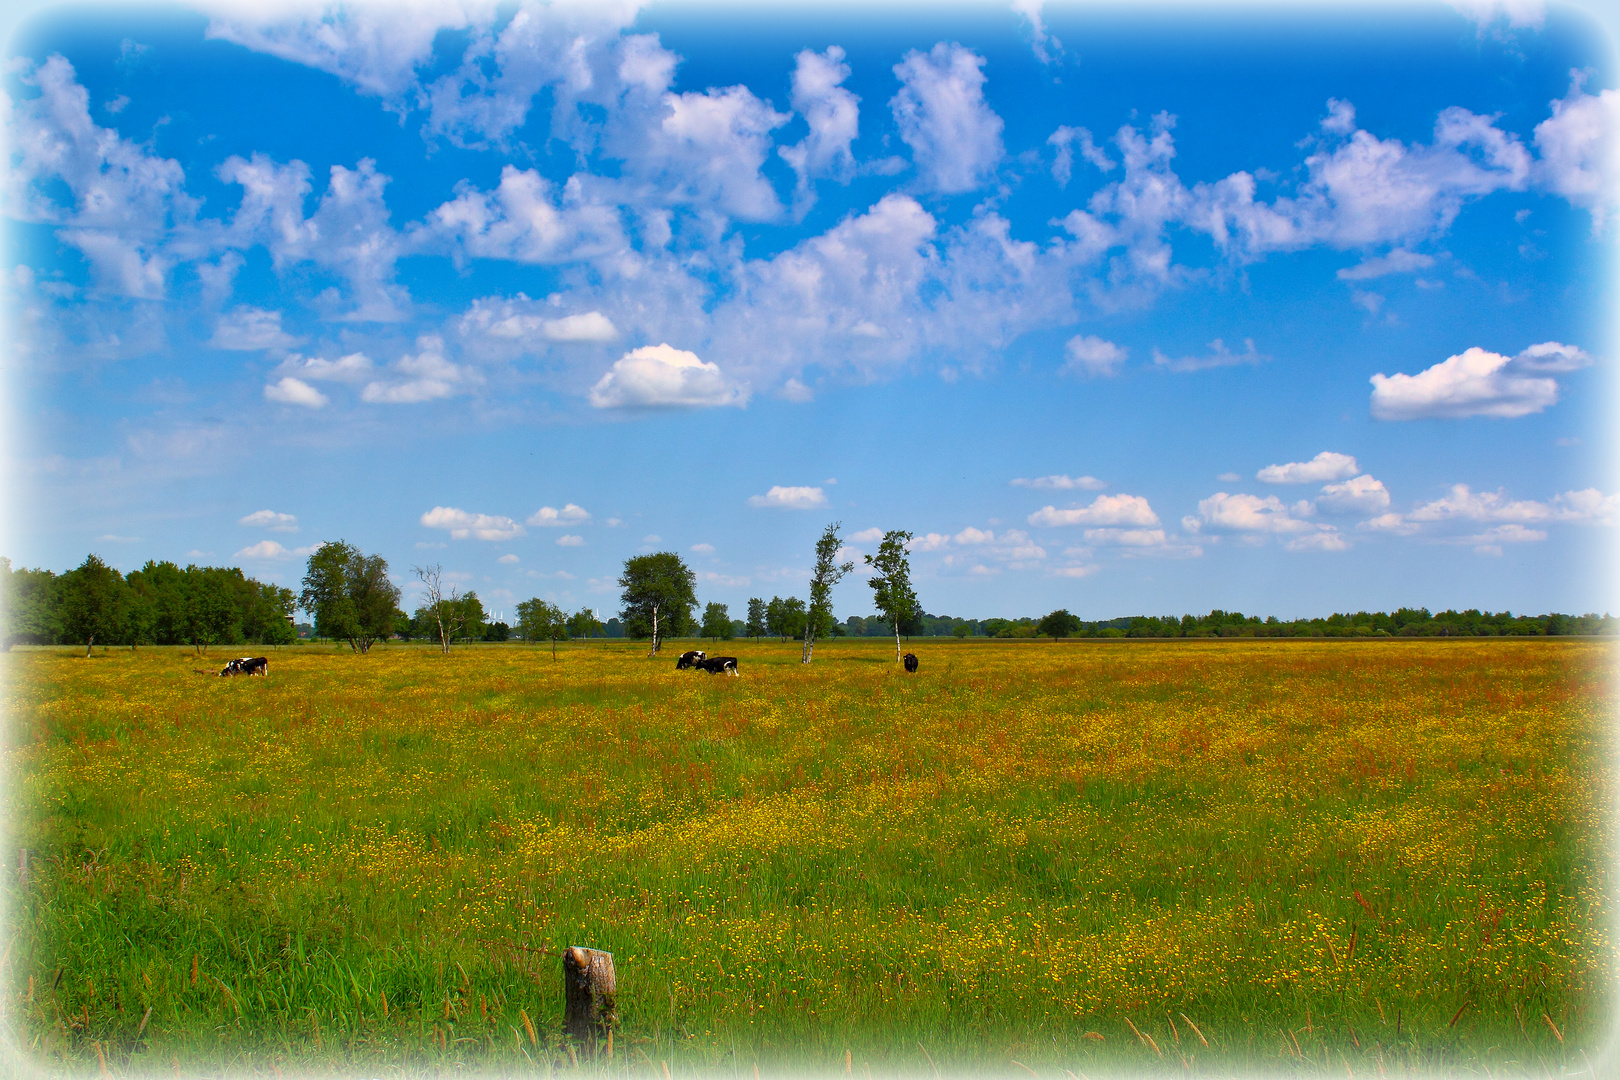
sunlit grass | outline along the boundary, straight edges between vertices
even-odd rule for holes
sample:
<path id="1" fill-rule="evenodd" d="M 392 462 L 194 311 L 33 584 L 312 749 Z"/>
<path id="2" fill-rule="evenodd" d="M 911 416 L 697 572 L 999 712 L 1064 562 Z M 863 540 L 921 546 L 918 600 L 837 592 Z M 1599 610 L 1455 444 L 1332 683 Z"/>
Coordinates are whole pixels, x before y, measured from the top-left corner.
<path id="1" fill-rule="evenodd" d="M 614 951 L 621 989 L 614 1069 L 787 1067 L 905 1069 L 1026 1066 L 1046 1075 L 1113 1067 L 1359 1073 L 1410 1066 L 1535 1073 L 1598 1056 L 1612 1002 L 1605 870 L 1610 850 L 1609 646 L 1575 641 L 1304 643 L 913 643 L 923 669 L 908 678 L 883 642 L 828 641 L 806 669 L 795 645 L 735 643 L 742 679 L 686 672 L 630 643 L 562 648 L 379 649 L 366 657 L 301 647 L 274 653 L 269 678 L 205 679 L 187 651 L 17 652 L 8 661 L 11 947 L 4 973 L 12 1038 L 40 1063 L 122 1071 L 161 1066 L 268 1072 L 363 1065 L 518 1070 L 562 1062 L 560 947 L 579 943 Z M 14 868 L 21 847 L 31 852 L 25 885 Z"/>

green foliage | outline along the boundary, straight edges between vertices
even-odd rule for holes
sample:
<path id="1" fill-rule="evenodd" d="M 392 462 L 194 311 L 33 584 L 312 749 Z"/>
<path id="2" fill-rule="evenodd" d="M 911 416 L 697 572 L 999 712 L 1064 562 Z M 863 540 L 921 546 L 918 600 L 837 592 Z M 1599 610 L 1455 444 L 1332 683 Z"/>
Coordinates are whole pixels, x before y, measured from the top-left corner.
<path id="1" fill-rule="evenodd" d="M 569 635 L 567 615 L 558 607 L 538 597 L 518 603 L 516 610 L 518 621 L 516 629 L 523 640 L 531 642 L 566 639 Z"/>
<path id="2" fill-rule="evenodd" d="M 63 634 L 67 641 L 86 644 L 88 652 L 98 638 L 106 645 L 125 638 L 132 601 L 127 584 L 119 572 L 105 563 L 98 555 L 90 554 L 79 567 L 64 576 L 61 611 Z"/>
<path id="3" fill-rule="evenodd" d="M 802 599 L 794 597 L 782 598 L 773 596 L 766 606 L 765 615 L 765 624 L 767 633 L 782 640 L 797 639 L 804 635 L 806 618 L 805 603 Z"/>
<path id="4" fill-rule="evenodd" d="M 1036 626 L 1040 635 L 1051 637 L 1055 640 L 1068 637 L 1081 629 L 1081 620 L 1066 609 L 1058 609 L 1043 617 Z"/>
<path id="5" fill-rule="evenodd" d="M 13 570 L 9 558 L 0 557 L 0 619 L 4 620 L 0 632 L 0 648 L 9 649 L 15 644 L 50 644 L 60 640 L 62 634 L 61 613 L 62 582 L 52 571 L 21 568 Z"/>
<path id="6" fill-rule="evenodd" d="M 670 551 L 627 558 L 622 576 L 618 580 L 621 590 L 622 617 L 626 636 L 636 639 L 652 639 L 653 651 L 657 651 L 663 638 L 683 636 L 689 632 L 693 622 L 692 609 L 696 604 L 695 576 L 678 554 Z"/>
<path id="7" fill-rule="evenodd" d="M 710 601 L 705 607 L 700 636 L 720 640 L 731 640 L 734 636 L 733 623 L 729 616 L 727 605 Z"/>
<path id="8" fill-rule="evenodd" d="M 806 614 L 805 645 L 802 660 L 807 663 L 811 662 L 814 639 L 831 635 L 835 621 L 832 610 L 831 589 L 855 567 L 852 561 L 837 563 L 836 558 L 841 546 L 838 534 L 841 523 L 835 522 L 827 526 L 815 546 L 815 560 L 810 585 L 810 598 Z"/>
<path id="9" fill-rule="evenodd" d="M 911 627 L 917 623 L 921 609 L 910 581 L 907 545 L 912 538 L 911 532 L 892 530 L 884 534 L 877 554 L 864 556 L 865 563 L 873 568 L 874 576 L 867 582 L 873 591 L 875 605 L 891 624 L 896 638 L 896 652 L 899 659 L 898 640 L 901 634 L 909 634 Z"/>
<path id="10" fill-rule="evenodd" d="M 763 599 L 756 597 L 748 599 L 747 613 L 744 634 L 757 640 L 768 632 L 766 621 L 766 604 Z"/>
<path id="11" fill-rule="evenodd" d="M 386 561 L 379 555 L 367 556 L 354 546 L 342 540 L 323 544 L 309 557 L 297 605 L 314 616 L 317 635 L 347 641 L 354 650 L 365 654 L 375 641 L 391 636 L 393 619 L 400 599 L 400 590 L 388 577 Z"/>
<path id="12" fill-rule="evenodd" d="M 567 633 L 570 638 L 581 639 L 601 637 L 604 633 L 604 628 L 592 609 L 587 607 L 569 617 L 567 621 Z"/>

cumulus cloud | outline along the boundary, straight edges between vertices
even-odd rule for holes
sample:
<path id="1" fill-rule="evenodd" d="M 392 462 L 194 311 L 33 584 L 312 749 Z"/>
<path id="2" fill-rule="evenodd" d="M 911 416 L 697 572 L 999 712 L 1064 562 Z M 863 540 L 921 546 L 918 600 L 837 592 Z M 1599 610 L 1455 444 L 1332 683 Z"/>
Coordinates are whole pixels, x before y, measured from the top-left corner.
<path id="1" fill-rule="evenodd" d="M 1546 504 L 1532 500 L 1512 500 L 1501 490 L 1494 492 L 1474 492 L 1467 484 L 1455 484 L 1444 497 L 1422 505 L 1408 515 L 1408 520 L 1424 522 L 1456 519 L 1522 523 L 1546 520 L 1553 515 Z"/>
<path id="2" fill-rule="evenodd" d="M 1362 474 L 1340 483 L 1334 483 L 1324 486 L 1316 501 L 1317 507 L 1330 513 L 1355 514 L 1375 514 L 1387 509 L 1390 504 L 1390 496 L 1382 482 L 1369 475 Z"/>
<path id="3" fill-rule="evenodd" d="M 1528 348 L 1513 358 L 1474 346 L 1415 375 L 1372 375 L 1371 414 L 1378 420 L 1481 417 L 1515 418 L 1543 411 L 1558 401 L 1559 385 L 1554 379 L 1529 373 L 1564 372 L 1591 362 L 1581 349 L 1548 341 Z"/>
<path id="4" fill-rule="evenodd" d="M 831 46 L 821 54 L 809 49 L 798 52 L 792 82 L 792 106 L 808 123 L 809 133 L 799 143 L 778 149 L 778 153 L 798 174 L 801 193 L 807 190 L 812 178 L 827 177 L 846 183 L 854 176 L 855 166 L 851 145 L 859 132 L 859 97 L 841 85 L 851 72 L 842 47 Z"/>
<path id="5" fill-rule="evenodd" d="M 590 390 L 588 398 L 591 405 L 598 408 L 660 408 L 745 406 L 749 395 L 747 384 L 737 385 L 723 375 L 718 365 L 704 361 L 691 352 L 661 344 L 654 346 L 643 346 L 625 354 Z"/>
<path id="6" fill-rule="evenodd" d="M 874 527 L 853 533 L 848 537 L 849 541 L 856 543 L 869 543 L 881 540 L 884 534 L 884 530 Z"/>
<path id="7" fill-rule="evenodd" d="M 265 385 L 263 392 L 266 399 L 273 402 L 316 409 L 326 406 L 329 402 L 328 397 L 320 391 L 299 379 L 292 377 L 285 377 L 276 382 Z"/>
<path id="8" fill-rule="evenodd" d="M 274 540 L 265 540 L 233 553 L 233 558 L 241 560 L 256 561 L 278 561 L 307 556 L 321 546 L 320 544 L 300 548 L 288 549 Z"/>
<path id="9" fill-rule="evenodd" d="M 1218 492 L 1198 504 L 1203 523 L 1207 526 L 1244 532 L 1271 533 L 1299 533 L 1316 530 L 1317 526 L 1310 522 L 1302 520 L 1300 516 L 1309 512 L 1309 504 L 1296 504 L 1292 507 L 1286 506 L 1275 496 L 1258 497 L 1253 495 Z"/>
<path id="10" fill-rule="evenodd" d="M 1156 547 L 1166 543 L 1166 535 L 1163 529 L 1086 529 L 1083 535 L 1087 544 L 1132 547 Z"/>
<path id="11" fill-rule="evenodd" d="M 1279 465 L 1273 464 L 1261 469 L 1255 477 L 1261 482 L 1273 484 L 1287 484 L 1320 483 L 1348 478 L 1360 472 L 1355 457 L 1335 452 L 1323 451 L 1308 462 L 1296 462 Z"/>
<path id="12" fill-rule="evenodd" d="M 526 534 L 524 528 L 510 517 L 470 513 L 456 508 L 436 506 L 421 516 L 420 524 L 426 527 L 448 531 L 452 539 L 466 539 L 471 538 L 488 541 L 500 541 L 512 539 Z"/>
<path id="13" fill-rule="evenodd" d="M 1620 494 L 1605 495 L 1595 488 L 1564 492 L 1553 499 L 1553 516 L 1558 520 L 1589 524 L 1620 525 Z"/>
<path id="14" fill-rule="evenodd" d="M 256 528 L 264 528 L 270 531 L 285 532 L 299 532 L 296 516 L 266 509 L 254 512 L 239 519 L 239 525 Z"/>
<path id="15" fill-rule="evenodd" d="M 1620 90 L 1606 89 L 1593 96 L 1583 92 L 1587 72 L 1571 71 L 1571 87 L 1565 98 L 1551 103 L 1553 115 L 1535 127 L 1534 142 L 1541 156 L 1534 173 L 1539 185 L 1590 211 L 1594 233 L 1602 230 L 1612 214 L 1620 209 Z"/>
<path id="16" fill-rule="evenodd" d="M 1159 519 L 1144 497 L 1126 494 L 1098 496 L 1088 507 L 1059 510 L 1052 506 L 1047 506 L 1029 515 L 1028 524 L 1044 527 L 1082 525 L 1097 526 L 1153 527 L 1159 525 Z"/>
<path id="17" fill-rule="evenodd" d="M 1108 485 L 1104 482 L 1089 475 L 1074 477 L 1062 474 L 1057 474 L 1034 478 L 1016 478 L 1010 481 L 1011 486 L 1035 489 L 1070 490 L 1100 490 Z"/>
<path id="18" fill-rule="evenodd" d="M 1153 352 L 1153 363 L 1175 372 L 1188 372 L 1223 367 L 1263 363 L 1271 357 L 1256 352 L 1253 339 L 1245 339 L 1245 350 L 1240 353 L 1234 353 L 1225 345 L 1223 339 L 1217 338 L 1210 343 L 1208 352 L 1202 355 L 1192 355 L 1174 358 L 1165 355 L 1156 346 Z"/>
<path id="19" fill-rule="evenodd" d="M 928 53 L 912 50 L 892 69 L 903 87 L 889 103 L 902 138 L 911 148 L 920 177 L 933 190 L 946 194 L 972 190 L 988 180 L 1002 155 L 1002 121 L 989 107 L 983 97 L 985 59 L 958 44 L 939 42 Z"/>
<path id="20" fill-rule="evenodd" d="M 239 351 L 282 350 L 297 344 L 301 339 L 286 333 L 281 327 L 282 313 L 243 305 L 218 319 L 209 344 L 215 348 Z"/>
<path id="21" fill-rule="evenodd" d="M 505 165 L 497 188 L 492 192 L 481 191 L 465 183 L 459 186 L 456 198 L 437 207 L 413 233 L 413 243 L 430 250 L 447 250 L 459 265 L 470 258 L 491 259 L 534 265 L 600 260 L 620 256 L 628 246 L 617 207 L 589 194 L 578 176 L 570 179 L 559 188 L 537 171 Z"/>
<path id="22" fill-rule="evenodd" d="M 282 363 L 279 370 L 294 373 L 297 378 L 307 380 L 330 381 L 353 383 L 363 381 L 371 377 L 375 370 L 371 361 L 364 353 L 357 352 L 346 355 L 332 362 L 319 357 L 303 357 L 295 354 Z"/>
<path id="23" fill-rule="evenodd" d="M 519 556 L 510 553 L 500 556 L 497 560 L 498 563 L 504 565 L 513 565 L 517 564 L 521 561 Z"/>
<path id="24" fill-rule="evenodd" d="M 1290 551 L 1322 551 L 1333 552 L 1347 550 L 1350 546 L 1347 540 L 1337 532 L 1326 529 L 1303 534 L 1292 538 L 1285 543 L 1285 548 Z"/>
<path id="25" fill-rule="evenodd" d="M 760 508 L 810 509 L 826 506 L 827 500 L 821 487 L 795 486 L 772 486 L 766 494 L 749 496 L 747 502 L 750 507 Z M 856 539 L 866 534 L 862 533 L 851 539 Z"/>
<path id="26" fill-rule="evenodd" d="M 558 537 L 555 542 L 557 546 L 574 547 L 584 546 L 585 542 L 583 536 L 572 534 L 565 534 Z"/>
<path id="27" fill-rule="evenodd" d="M 1096 336 L 1078 335 L 1069 339 L 1065 346 L 1065 361 L 1060 372 L 1095 377 L 1108 377 L 1116 374 L 1128 355 L 1128 349 Z"/>
<path id="28" fill-rule="evenodd" d="M 585 523 L 591 519 L 591 514 L 582 507 L 570 502 L 560 509 L 543 505 L 526 520 L 526 525 L 538 527 L 557 527 Z"/>
<path id="29" fill-rule="evenodd" d="M 445 359 L 443 339 L 435 335 L 425 335 L 417 339 L 418 354 L 402 356 L 389 367 L 390 379 L 368 382 L 361 394 L 362 400 L 369 403 L 396 404 L 415 404 L 449 397 L 464 391 L 479 380 L 475 373 Z"/>

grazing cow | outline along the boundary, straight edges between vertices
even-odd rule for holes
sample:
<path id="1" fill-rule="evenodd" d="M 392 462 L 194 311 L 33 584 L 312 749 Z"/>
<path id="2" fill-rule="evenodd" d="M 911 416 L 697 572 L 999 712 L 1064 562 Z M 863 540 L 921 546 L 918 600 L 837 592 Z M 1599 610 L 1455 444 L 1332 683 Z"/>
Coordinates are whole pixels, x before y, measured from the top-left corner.
<path id="1" fill-rule="evenodd" d="M 239 674 L 268 676 L 268 657 L 245 657 L 230 660 L 219 673 L 220 676 L 231 676 Z"/>
<path id="2" fill-rule="evenodd" d="M 903 658 L 905 670 L 909 673 L 915 673 L 918 669 L 918 659 L 914 654 L 906 653 Z"/>
<path id="3" fill-rule="evenodd" d="M 697 665 L 710 674 L 714 674 L 723 672 L 728 675 L 739 675 L 736 657 L 713 657 L 702 660 Z"/>
<path id="4" fill-rule="evenodd" d="M 683 653 L 677 660 L 677 670 L 683 670 L 700 666 L 706 657 L 706 653 L 701 650 L 693 650 Z"/>

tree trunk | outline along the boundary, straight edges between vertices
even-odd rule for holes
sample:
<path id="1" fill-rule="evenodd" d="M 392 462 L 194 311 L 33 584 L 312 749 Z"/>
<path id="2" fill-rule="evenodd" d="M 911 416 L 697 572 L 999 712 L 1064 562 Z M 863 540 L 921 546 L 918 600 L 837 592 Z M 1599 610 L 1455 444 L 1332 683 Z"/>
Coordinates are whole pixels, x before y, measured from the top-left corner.
<path id="1" fill-rule="evenodd" d="M 897 663 L 901 661 L 900 627 L 898 617 L 894 622 L 896 653 L 896 657 Z"/>
<path id="2" fill-rule="evenodd" d="M 658 604 L 653 604 L 652 608 L 653 622 L 652 643 L 650 655 L 656 655 L 659 647 L 658 608 Z"/>
<path id="3" fill-rule="evenodd" d="M 588 1046 L 594 1046 L 598 1039 L 605 1039 L 616 1022 L 616 977 L 612 953 L 578 946 L 566 949 L 563 956 L 565 1000 L 565 1028 L 570 1039 Z"/>
<path id="4" fill-rule="evenodd" d="M 93 655 L 93 634 L 87 636 L 87 658 Z"/>
<path id="5" fill-rule="evenodd" d="M 802 653 L 801 663 L 808 664 L 812 663 L 814 632 L 813 626 L 807 622 L 805 634 L 804 645 Z"/>

